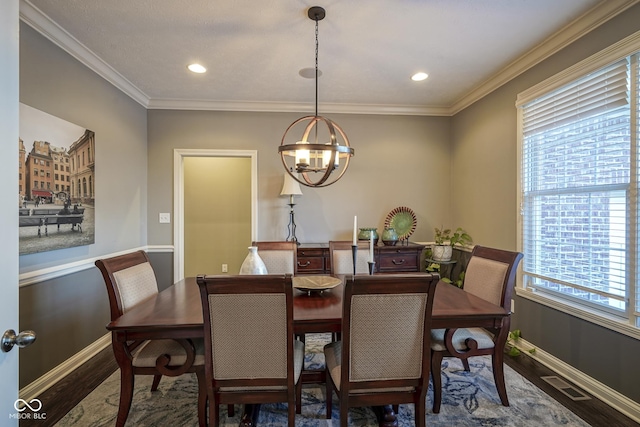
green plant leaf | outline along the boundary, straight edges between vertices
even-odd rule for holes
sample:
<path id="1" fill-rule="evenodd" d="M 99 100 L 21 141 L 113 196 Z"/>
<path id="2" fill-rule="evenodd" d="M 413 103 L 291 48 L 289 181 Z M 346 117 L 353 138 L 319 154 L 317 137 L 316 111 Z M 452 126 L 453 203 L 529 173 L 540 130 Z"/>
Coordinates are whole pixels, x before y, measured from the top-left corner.
<path id="1" fill-rule="evenodd" d="M 514 357 L 518 356 L 521 354 L 520 350 L 515 347 L 512 346 L 509 350 L 508 355 Z"/>

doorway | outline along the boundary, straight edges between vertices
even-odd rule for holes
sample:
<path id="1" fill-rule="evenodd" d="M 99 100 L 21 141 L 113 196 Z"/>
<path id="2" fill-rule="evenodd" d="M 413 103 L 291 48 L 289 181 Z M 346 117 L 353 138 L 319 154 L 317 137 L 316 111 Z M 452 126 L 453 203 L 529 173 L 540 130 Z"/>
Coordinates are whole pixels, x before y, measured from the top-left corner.
<path id="1" fill-rule="evenodd" d="M 197 274 L 222 274 L 224 263 L 229 274 L 236 274 L 246 254 L 246 247 L 257 237 L 257 150 L 185 150 L 175 149 L 174 157 L 174 281 Z"/>

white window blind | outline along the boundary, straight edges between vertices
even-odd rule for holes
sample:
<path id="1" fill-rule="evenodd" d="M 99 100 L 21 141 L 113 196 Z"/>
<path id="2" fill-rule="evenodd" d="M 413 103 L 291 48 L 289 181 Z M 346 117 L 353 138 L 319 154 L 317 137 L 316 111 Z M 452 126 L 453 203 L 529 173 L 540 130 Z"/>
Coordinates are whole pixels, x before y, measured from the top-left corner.
<path id="1" fill-rule="evenodd" d="M 640 118 L 637 61 L 636 56 L 629 56 L 576 79 L 520 106 L 522 134 L 521 194 L 523 272 L 524 286 L 545 294 L 566 299 L 584 306 L 588 310 L 627 319 L 637 327 L 640 309 L 637 265 L 638 247 L 637 224 L 639 220 L 637 202 L 638 173 L 637 146 Z"/>

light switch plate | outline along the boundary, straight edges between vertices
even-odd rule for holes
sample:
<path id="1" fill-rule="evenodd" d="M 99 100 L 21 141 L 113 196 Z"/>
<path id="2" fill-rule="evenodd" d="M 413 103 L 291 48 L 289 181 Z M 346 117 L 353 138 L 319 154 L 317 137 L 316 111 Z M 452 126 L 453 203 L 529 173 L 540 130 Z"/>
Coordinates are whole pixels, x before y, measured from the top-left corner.
<path id="1" fill-rule="evenodd" d="M 159 213 L 159 222 L 162 223 L 169 223 L 171 222 L 170 217 L 170 213 Z"/>

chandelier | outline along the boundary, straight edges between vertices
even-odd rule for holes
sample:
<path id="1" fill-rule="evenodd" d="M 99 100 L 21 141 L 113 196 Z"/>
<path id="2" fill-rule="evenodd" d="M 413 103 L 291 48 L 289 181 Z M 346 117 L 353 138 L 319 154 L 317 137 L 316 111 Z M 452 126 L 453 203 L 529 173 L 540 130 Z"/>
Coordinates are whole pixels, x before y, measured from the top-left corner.
<path id="1" fill-rule="evenodd" d="M 315 115 L 302 117 L 293 122 L 285 132 L 278 150 L 287 173 L 294 179 L 305 186 L 314 187 L 323 187 L 333 184 L 341 178 L 348 167 L 350 159 L 354 154 L 354 149 L 350 147 L 348 139 L 341 127 L 328 118 L 318 115 L 318 22 L 324 18 L 326 14 L 324 8 L 317 6 L 308 9 L 308 17 L 315 22 Z M 290 136 L 303 134 L 300 139 Z"/>

